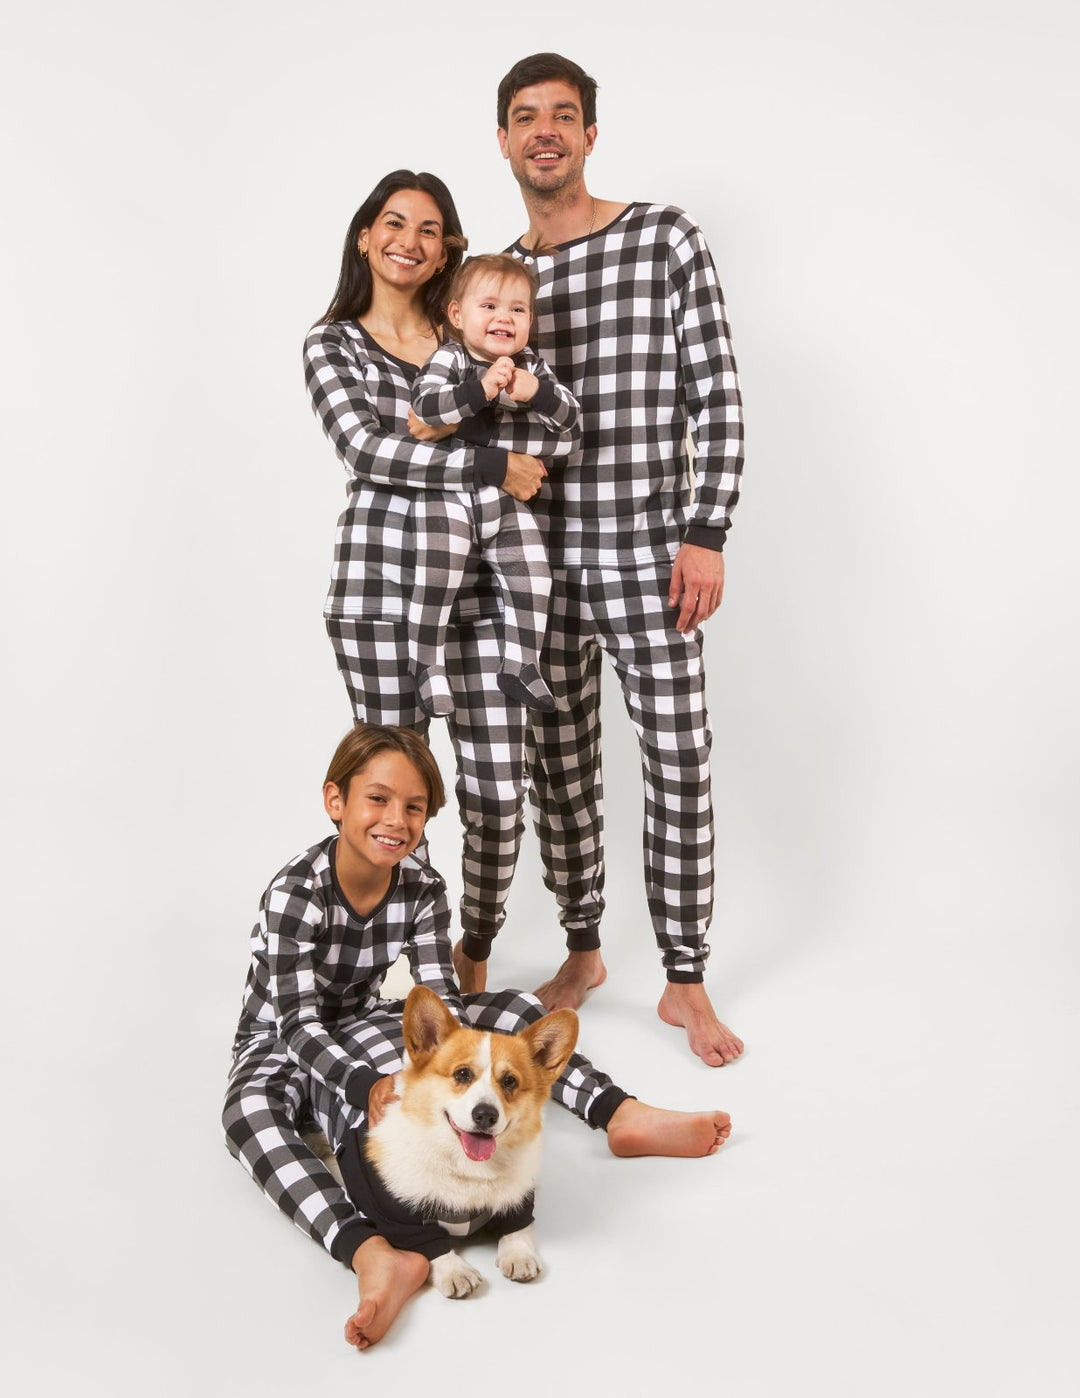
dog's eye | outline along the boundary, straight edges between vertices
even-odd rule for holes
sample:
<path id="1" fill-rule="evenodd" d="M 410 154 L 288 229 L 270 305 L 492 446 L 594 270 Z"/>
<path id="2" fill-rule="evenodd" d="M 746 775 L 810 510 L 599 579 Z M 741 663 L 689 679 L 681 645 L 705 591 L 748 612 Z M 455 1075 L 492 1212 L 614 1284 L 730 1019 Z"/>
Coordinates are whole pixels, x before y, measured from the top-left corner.
<path id="1" fill-rule="evenodd" d="M 473 1081 L 474 1075 L 470 1068 L 463 1066 L 454 1071 L 453 1077 L 455 1082 L 463 1085 L 467 1085 Z"/>
<path id="2" fill-rule="evenodd" d="M 518 1079 L 511 1073 L 505 1073 L 499 1082 L 504 1091 L 511 1092 L 515 1090 L 519 1084 Z"/>

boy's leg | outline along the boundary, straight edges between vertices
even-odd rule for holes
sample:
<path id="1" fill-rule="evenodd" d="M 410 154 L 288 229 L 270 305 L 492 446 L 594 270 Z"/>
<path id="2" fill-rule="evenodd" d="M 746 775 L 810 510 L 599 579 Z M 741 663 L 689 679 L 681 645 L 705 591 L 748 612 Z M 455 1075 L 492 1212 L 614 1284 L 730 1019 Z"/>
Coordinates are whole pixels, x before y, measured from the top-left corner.
<path id="1" fill-rule="evenodd" d="M 445 669 L 445 642 L 452 608 L 465 577 L 470 553 L 476 549 L 473 525 L 473 507 L 467 496 L 420 492 L 410 507 L 415 549 L 414 586 L 408 601 L 408 628 L 409 652 L 421 707 L 428 716 L 446 716 L 454 711 L 454 699 Z"/>
<path id="2" fill-rule="evenodd" d="M 541 651 L 548 621 L 551 581 L 543 539 L 528 507 L 499 490 L 484 490 L 478 497 L 479 538 L 482 556 L 499 582 L 504 610 L 503 664 L 498 677 L 499 688 L 511 698 L 538 712 L 552 712 L 556 703 L 540 672 Z"/>
<path id="3" fill-rule="evenodd" d="M 579 1051 L 574 1053 L 562 1075 L 552 1087 L 551 1097 L 592 1127 L 606 1130 L 608 1148 L 615 1156 L 630 1157 L 649 1155 L 697 1158 L 715 1153 L 731 1132 L 730 1116 L 722 1111 L 685 1112 L 654 1107 L 628 1095 Z M 545 1012 L 540 1000 L 524 992 L 510 990 L 463 997 L 466 1018 L 473 1027 L 498 1032 L 514 1033 L 539 1019 Z"/>
<path id="4" fill-rule="evenodd" d="M 360 1243 L 370 1235 L 370 1229 L 328 1169 L 302 1139 L 297 1123 L 307 1103 L 308 1081 L 301 1070 L 269 1041 L 262 1049 L 249 1052 L 235 1064 L 230 1077 L 222 1120 L 228 1148 L 266 1195 L 293 1222 L 347 1267 Z"/>

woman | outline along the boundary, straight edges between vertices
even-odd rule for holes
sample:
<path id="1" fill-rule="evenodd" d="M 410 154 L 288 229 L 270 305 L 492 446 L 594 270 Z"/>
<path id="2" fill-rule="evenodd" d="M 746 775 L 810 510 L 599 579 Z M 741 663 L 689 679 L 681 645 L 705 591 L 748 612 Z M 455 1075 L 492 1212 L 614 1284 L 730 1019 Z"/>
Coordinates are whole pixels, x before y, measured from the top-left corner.
<path id="1" fill-rule="evenodd" d="M 442 181 L 428 173 L 397 170 L 380 181 L 354 215 L 346 236 L 337 288 L 326 314 L 307 336 L 304 353 L 306 379 L 314 410 L 347 470 L 347 504 L 339 519 L 331 585 L 323 613 L 357 721 L 411 727 L 423 733 L 428 727 L 409 670 L 406 614 L 414 571 L 409 508 L 419 492 L 496 484 L 523 502 L 538 492 L 546 470 L 536 456 L 470 444 L 419 422 L 410 410 L 411 387 L 418 368 L 438 345 L 449 284 L 467 246 L 452 198 Z M 447 671 L 456 707 L 447 720 L 457 765 L 457 796 L 464 829 L 462 939 L 454 949 L 461 989 L 480 992 L 486 985 L 486 959 L 501 924 L 523 829 L 524 779 L 524 713 L 501 695 L 496 680 L 500 662 L 499 613 L 492 577 L 484 568 L 467 581 L 448 636 Z"/>

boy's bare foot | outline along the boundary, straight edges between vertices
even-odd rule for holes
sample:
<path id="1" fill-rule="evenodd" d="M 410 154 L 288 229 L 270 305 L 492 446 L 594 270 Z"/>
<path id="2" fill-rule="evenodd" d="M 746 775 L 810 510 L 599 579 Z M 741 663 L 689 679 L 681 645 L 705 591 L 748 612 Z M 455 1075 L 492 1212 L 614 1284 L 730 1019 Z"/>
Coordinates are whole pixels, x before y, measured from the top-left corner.
<path id="1" fill-rule="evenodd" d="M 596 949 L 588 951 L 571 951 L 555 975 L 536 989 L 534 993 L 549 1011 L 564 1008 L 578 1009 L 589 991 L 596 988 L 604 982 L 607 973 L 600 951 Z"/>
<path id="2" fill-rule="evenodd" d="M 364 1350 L 382 1338 L 387 1332 L 408 1298 L 424 1284 L 429 1274 L 429 1261 L 420 1254 L 396 1249 L 379 1235 L 364 1242 L 354 1253 L 351 1264 L 359 1282 L 360 1300 L 357 1310 L 345 1323 L 345 1340 L 359 1350 Z"/>
<path id="3" fill-rule="evenodd" d="M 475 961 L 463 952 L 463 942 L 459 940 L 453 947 L 452 958 L 458 984 L 461 991 L 470 994 L 486 991 L 487 979 L 487 961 Z"/>
<path id="4" fill-rule="evenodd" d="M 715 1153 L 731 1132 L 731 1120 L 728 1113 L 721 1111 L 694 1113 L 660 1109 L 630 1098 L 617 1108 L 608 1125 L 607 1132 L 609 1148 L 614 1155 L 624 1157 L 652 1155 L 657 1156 L 700 1157 Z"/>
<path id="5" fill-rule="evenodd" d="M 658 1015 L 665 1023 L 686 1029 L 691 1050 L 711 1066 L 722 1066 L 731 1062 L 743 1052 L 743 1042 L 718 1019 L 702 983 L 668 982 L 658 1005 Z"/>

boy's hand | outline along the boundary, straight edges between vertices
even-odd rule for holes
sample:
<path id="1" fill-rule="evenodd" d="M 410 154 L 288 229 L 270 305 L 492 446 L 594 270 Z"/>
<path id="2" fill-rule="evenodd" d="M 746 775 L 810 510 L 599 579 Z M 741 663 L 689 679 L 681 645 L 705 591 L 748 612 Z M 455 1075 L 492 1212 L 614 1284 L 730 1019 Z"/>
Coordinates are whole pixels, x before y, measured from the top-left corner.
<path id="1" fill-rule="evenodd" d="M 538 378 L 528 371 L 516 368 L 511 385 L 507 387 L 506 392 L 512 401 L 521 403 L 530 402 L 536 395 L 540 387 Z"/>
<path id="2" fill-rule="evenodd" d="M 378 1080 L 369 1091 L 368 1104 L 368 1126 L 373 1127 L 378 1125 L 383 1116 L 388 1105 L 398 1099 L 395 1089 L 395 1075 L 389 1075 Z"/>
<path id="3" fill-rule="evenodd" d="M 453 434 L 457 429 L 458 424 L 442 425 L 430 425 L 420 420 L 410 408 L 407 423 L 409 432 L 419 441 L 428 442 L 440 441 Z"/>
<path id="4" fill-rule="evenodd" d="M 481 382 L 487 398 L 491 401 L 496 398 L 501 391 L 508 389 L 514 378 L 516 372 L 513 360 L 506 356 L 502 356 L 493 363 L 482 377 Z"/>

